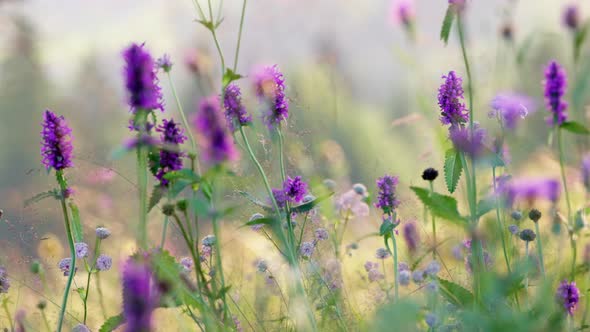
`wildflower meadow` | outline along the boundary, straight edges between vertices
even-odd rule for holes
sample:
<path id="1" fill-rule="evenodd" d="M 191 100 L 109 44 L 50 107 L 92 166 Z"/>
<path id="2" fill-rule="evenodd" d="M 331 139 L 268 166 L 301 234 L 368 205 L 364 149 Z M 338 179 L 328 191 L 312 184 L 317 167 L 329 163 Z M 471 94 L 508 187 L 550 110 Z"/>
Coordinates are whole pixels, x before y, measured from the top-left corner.
<path id="1" fill-rule="evenodd" d="M 590 331 L 590 41 L 590 5 L 582 1 L 480 0 L 262 1 L 187 0 L 108 2 L 109 10 L 94 8 L 88 17 L 65 14 L 34 1 L 0 1 L 0 24 L 8 37 L 0 39 L 0 301 L 1 331 L 129 331 Z M 67 34 L 52 41 L 36 30 L 34 12 L 54 23 L 85 38 L 74 40 Z M 83 60 L 62 59 L 66 52 L 91 54 Z M 159 29 L 174 29 L 178 36 L 158 34 Z"/>

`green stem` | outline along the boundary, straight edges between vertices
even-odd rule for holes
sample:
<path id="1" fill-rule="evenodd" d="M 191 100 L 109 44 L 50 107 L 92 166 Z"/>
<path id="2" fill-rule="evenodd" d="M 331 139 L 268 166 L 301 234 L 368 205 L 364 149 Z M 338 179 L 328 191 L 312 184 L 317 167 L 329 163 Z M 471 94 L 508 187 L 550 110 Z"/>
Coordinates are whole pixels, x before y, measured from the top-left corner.
<path id="1" fill-rule="evenodd" d="M 14 331 L 14 324 L 8 306 L 8 302 L 6 299 L 2 301 L 2 306 L 4 310 L 8 320 L 10 328 L 10 331 Z"/>
<path id="2" fill-rule="evenodd" d="M 99 295 L 99 301 L 103 315 L 103 318 L 106 320 L 108 316 L 107 315 L 106 306 L 104 301 L 104 297 L 101 285 L 100 278 L 100 272 L 97 272 L 96 277 L 96 283 L 97 291 Z"/>
<path id="3" fill-rule="evenodd" d="M 561 128 L 557 128 L 557 138 L 559 158 L 561 176 L 565 194 L 567 206 L 568 214 L 568 224 L 572 225 L 571 211 L 571 207 L 570 200 L 565 171 L 564 160 L 564 156 L 562 143 Z"/>
<path id="4" fill-rule="evenodd" d="M 243 3 L 241 14 L 237 43 L 234 61 L 233 70 L 235 73 L 237 70 L 238 58 L 240 49 L 243 26 L 245 16 L 245 12 L 247 1 L 248 0 L 244 0 Z"/>
<path id="5" fill-rule="evenodd" d="M 535 224 L 535 228 L 537 235 L 537 248 L 539 259 L 540 267 L 542 275 L 545 276 L 545 272 L 543 254 L 542 242 L 541 237 L 541 233 L 540 233 L 538 221 L 533 224 Z"/>
<path id="6" fill-rule="evenodd" d="M 45 312 L 45 310 L 41 310 L 41 315 L 45 326 L 48 332 L 51 332 L 51 328 Z"/>
<path id="7" fill-rule="evenodd" d="M 286 179 L 286 169 L 284 159 L 284 141 L 281 129 L 278 126 L 277 131 L 279 142 L 279 158 L 280 168 L 282 183 L 285 183 Z M 288 201 L 285 205 L 286 213 L 287 224 L 288 234 L 288 238 L 291 245 L 291 249 L 295 251 L 297 250 L 292 222 L 291 221 L 291 216 L 290 205 Z"/>
<path id="8" fill-rule="evenodd" d="M 436 239 L 436 221 L 435 216 L 432 212 L 431 215 L 432 224 L 433 242 L 433 259 L 437 258 L 436 257 L 437 240 Z M 430 195 L 433 195 L 434 191 L 433 185 L 432 181 L 429 181 L 430 189 Z"/>
<path id="9" fill-rule="evenodd" d="M 396 303 L 398 302 L 399 298 L 399 283 L 398 262 L 398 257 L 397 244 L 395 236 L 395 232 L 393 229 L 391 233 L 391 237 L 393 244 L 393 252 L 394 272 L 394 276 L 395 280 L 394 283 L 394 299 Z"/>
<path id="10" fill-rule="evenodd" d="M 165 216 L 164 221 L 162 233 L 160 244 L 160 248 L 164 248 L 165 242 L 166 240 L 167 230 L 169 222 L 169 217 L 167 216 Z"/>
<path id="11" fill-rule="evenodd" d="M 469 118 L 470 130 L 473 131 L 473 120 L 474 122 L 473 115 L 473 96 L 472 79 L 470 67 L 466 50 L 462 19 L 461 14 L 459 14 L 457 23 L 460 42 L 462 54 L 465 66 L 467 76 L 468 80 L 467 85 L 468 85 L 469 107 Z"/>
<path id="12" fill-rule="evenodd" d="M 87 302 L 89 294 L 89 288 L 92 272 L 92 267 L 88 273 L 85 291 L 85 295 L 83 299 L 84 312 L 83 321 L 84 325 L 86 325 L 87 317 Z"/>
<path id="13" fill-rule="evenodd" d="M 215 255 L 217 268 L 217 272 L 219 273 L 221 284 L 221 299 L 224 305 L 223 320 L 224 322 L 228 322 L 229 316 L 229 308 L 227 304 L 225 284 L 225 279 L 223 270 L 221 250 L 220 242 L 221 242 L 218 222 L 217 218 L 217 214 L 218 213 L 214 212 L 212 219 L 213 230 L 215 238 L 214 246 L 215 248 Z M 215 207 L 214 208 L 213 194 L 210 202 L 211 208 L 214 211 Z"/>
<path id="14" fill-rule="evenodd" d="M 500 237 L 502 242 L 503 252 L 507 268 L 508 273 L 511 274 L 511 269 L 509 260 L 507 252 L 506 243 L 504 233 L 504 228 L 501 220 L 500 213 L 500 203 L 498 198 L 497 187 L 495 167 L 492 167 L 492 178 L 495 198 L 496 202 L 495 206 L 498 228 Z"/>
<path id="15" fill-rule="evenodd" d="M 139 201 L 139 214 L 138 241 L 141 249 L 146 250 L 148 246 L 147 233 L 147 212 L 148 197 L 147 190 L 148 174 L 147 170 L 148 156 L 148 150 L 143 141 L 146 134 L 145 125 L 147 121 L 148 112 L 144 110 L 137 110 L 135 123 L 139 126 L 140 129 L 138 133 L 139 144 L 137 148 L 137 171 L 138 179 Z"/>
<path id="16" fill-rule="evenodd" d="M 76 258 L 75 249 L 67 207 L 64 194 L 68 188 L 62 170 L 58 170 L 56 173 L 57 182 L 59 183 L 62 195 L 61 195 L 60 199 L 66 232 L 66 234 L 70 251 L 71 260 L 71 264 L 68 278 L 64 292 L 58 320 L 57 331 L 61 332 L 69 294 L 76 268 Z"/>

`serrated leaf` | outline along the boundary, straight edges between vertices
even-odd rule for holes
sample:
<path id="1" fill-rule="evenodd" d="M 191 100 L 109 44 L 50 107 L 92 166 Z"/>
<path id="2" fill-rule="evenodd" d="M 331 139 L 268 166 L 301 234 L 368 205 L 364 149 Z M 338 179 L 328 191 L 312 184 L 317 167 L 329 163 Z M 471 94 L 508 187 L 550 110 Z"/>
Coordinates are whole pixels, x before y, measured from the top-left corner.
<path id="1" fill-rule="evenodd" d="M 454 193 L 458 184 L 461 174 L 463 166 L 460 157 L 460 153 L 454 149 L 448 149 L 445 154 L 445 160 L 444 169 L 445 181 L 447 188 L 450 193 Z"/>
<path id="2" fill-rule="evenodd" d="M 160 201 L 164 196 L 165 192 L 166 194 L 166 189 L 158 185 L 155 185 L 153 189 L 149 199 L 148 208 L 148 212 L 150 212 Z"/>
<path id="3" fill-rule="evenodd" d="M 472 293 L 463 287 L 457 284 L 447 280 L 440 278 L 438 278 L 441 294 L 450 302 L 460 307 L 467 307 L 471 305 L 474 301 L 474 297 Z"/>
<path id="4" fill-rule="evenodd" d="M 590 130 L 580 123 L 575 121 L 569 121 L 562 123 L 560 126 L 560 128 L 575 134 L 584 135 L 590 135 Z"/>
<path id="5" fill-rule="evenodd" d="M 432 193 L 427 189 L 412 186 L 410 188 L 427 207 L 432 214 L 436 216 L 450 221 L 461 226 L 466 226 L 466 219 L 459 214 L 457 206 L 457 201 L 452 197 L 436 193 Z"/>
<path id="6" fill-rule="evenodd" d="M 486 198 L 479 201 L 477 205 L 477 214 L 478 218 L 481 217 L 496 208 L 496 199 L 492 196 L 489 197 L 486 197 Z"/>
<path id="7" fill-rule="evenodd" d="M 585 23 L 580 29 L 576 31 L 574 38 L 574 60 L 577 61 L 579 57 L 582 46 L 586 38 L 589 26 L 589 23 Z"/>
<path id="8" fill-rule="evenodd" d="M 84 242 L 83 239 L 83 228 L 82 228 L 80 216 L 78 207 L 72 202 L 68 203 L 71 213 L 71 223 L 74 241 L 77 242 Z"/>
<path id="9" fill-rule="evenodd" d="M 440 37 L 442 41 L 447 45 L 448 41 L 452 26 L 455 16 L 455 10 L 451 7 L 453 6 L 449 6 L 447 9 L 443 22 L 441 29 Z"/>
<path id="10" fill-rule="evenodd" d="M 252 203 L 268 211 L 273 211 L 273 208 L 259 200 L 247 192 L 243 191 L 238 191 L 238 193 L 247 199 Z"/>
<path id="11" fill-rule="evenodd" d="M 54 189 L 45 192 L 39 193 L 28 199 L 24 201 L 24 206 L 25 208 L 30 206 L 43 200 L 44 199 L 52 197 L 56 199 L 60 199 L 61 195 L 59 194 L 58 190 Z"/>
<path id="12" fill-rule="evenodd" d="M 176 198 L 187 186 L 191 185 L 191 182 L 186 180 L 177 180 L 172 183 L 172 184 L 168 189 L 171 198 Z"/>
<path id="13" fill-rule="evenodd" d="M 118 314 L 120 315 L 113 316 L 107 319 L 100 328 L 98 332 L 109 332 L 113 331 L 125 322 L 123 314 Z"/>

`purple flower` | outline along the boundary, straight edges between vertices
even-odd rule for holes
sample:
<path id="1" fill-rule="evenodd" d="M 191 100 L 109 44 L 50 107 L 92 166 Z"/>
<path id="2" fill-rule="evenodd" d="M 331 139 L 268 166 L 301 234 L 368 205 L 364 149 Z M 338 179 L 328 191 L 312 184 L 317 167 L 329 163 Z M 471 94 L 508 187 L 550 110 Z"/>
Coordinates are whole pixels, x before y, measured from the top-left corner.
<path id="1" fill-rule="evenodd" d="M 463 101 L 464 97 L 463 95 L 462 78 L 456 75 L 455 71 L 450 71 L 447 75 L 441 77 L 446 80 L 440 87 L 438 91 L 438 102 L 441 112 L 441 122 L 446 125 L 456 126 L 465 123 L 469 120 L 469 114 L 465 107 L 465 105 Z"/>
<path id="2" fill-rule="evenodd" d="M 91 332 L 89 328 L 85 325 L 81 324 L 77 324 L 77 325 L 73 327 L 71 331 L 74 332 Z"/>
<path id="3" fill-rule="evenodd" d="M 574 31 L 578 29 L 580 21 L 580 17 L 578 5 L 568 5 L 565 9 L 563 13 L 563 24 L 568 28 Z"/>
<path id="4" fill-rule="evenodd" d="M 251 116 L 247 112 L 243 104 L 242 104 L 240 88 L 236 84 L 230 83 L 226 88 L 224 96 L 224 101 L 225 115 L 227 123 L 229 127 L 232 132 L 237 130 L 241 126 L 246 126 L 251 124 L 252 120 Z"/>
<path id="5" fill-rule="evenodd" d="M 427 266 L 424 271 L 425 274 L 428 275 L 433 276 L 433 277 L 437 275 L 441 268 L 440 263 L 437 261 L 431 261 Z"/>
<path id="6" fill-rule="evenodd" d="M 307 185 L 303 180 L 302 182 L 301 176 L 296 176 L 295 178 L 287 177 L 283 185 L 283 189 L 289 201 L 297 203 L 301 202 L 303 198 L 307 193 Z"/>
<path id="7" fill-rule="evenodd" d="M 375 282 L 384 279 L 385 276 L 376 268 L 375 268 L 368 271 L 368 278 L 370 282 Z"/>
<path id="8" fill-rule="evenodd" d="M 170 55 L 166 54 L 164 54 L 164 55 L 156 60 L 156 65 L 159 69 L 160 68 L 166 72 L 170 72 L 171 68 L 172 68 L 173 64 L 171 60 Z"/>
<path id="9" fill-rule="evenodd" d="M 326 240 L 327 240 L 329 236 L 328 231 L 324 228 L 319 228 L 315 230 L 315 239 L 319 241 Z"/>
<path id="10" fill-rule="evenodd" d="M 194 120 L 194 124 L 199 134 L 198 139 L 202 149 L 204 159 L 211 164 L 219 164 L 228 161 L 232 161 L 238 158 L 238 154 L 226 126 L 223 121 L 218 98 L 215 95 L 202 100 L 199 105 L 199 110 Z"/>
<path id="11" fill-rule="evenodd" d="M 8 293 L 8 291 L 10 287 L 10 280 L 9 280 L 7 275 L 6 270 L 4 267 L 0 267 L 0 294 L 3 293 Z"/>
<path id="12" fill-rule="evenodd" d="M 390 255 L 389 251 L 385 248 L 379 248 L 376 250 L 375 257 L 378 259 L 386 259 L 390 257 Z"/>
<path id="13" fill-rule="evenodd" d="M 509 93 L 500 93 L 494 97 L 491 103 L 492 111 L 488 113 L 490 118 L 497 117 L 501 120 L 503 124 L 507 129 L 512 130 L 516 129 L 517 124 L 519 120 L 523 119 L 530 113 L 535 111 L 535 104 L 532 98 L 525 95 L 507 92 Z"/>
<path id="14" fill-rule="evenodd" d="M 413 2 L 408 0 L 394 0 L 392 6 L 392 13 L 393 21 L 397 23 L 398 22 L 402 24 L 406 27 L 410 26 L 412 24 L 415 15 L 413 6 Z"/>
<path id="15" fill-rule="evenodd" d="M 412 281 L 413 279 L 414 283 L 419 284 L 423 282 L 424 278 L 424 271 L 420 270 L 414 270 L 412 274 Z"/>
<path id="16" fill-rule="evenodd" d="M 104 254 L 100 254 L 96 261 L 96 268 L 100 271 L 105 271 L 109 270 L 112 266 L 112 258 Z"/>
<path id="17" fill-rule="evenodd" d="M 516 225 L 513 224 L 508 226 L 508 229 L 511 234 L 515 235 L 519 233 L 519 227 Z"/>
<path id="18" fill-rule="evenodd" d="M 178 145 L 183 143 L 187 139 L 182 128 L 172 119 L 168 120 L 164 119 L 162 125 L 158 126 L 156 130 L 162 134 L 161 137 L 162 144 L 164 145 L 160 152 L 158 169 L 155 175 L 160 182 L 160 186 L 168 186 L 169 181 L 163 177 L 170 172 L 182 169 L 183 165 L 182 158 L 185 154 L 178 150 Z"/>
<path id="19" fill-rule="evenodd" d="M 551 61 L 547 66 L 545 70 L 545 74 L 544 87 L 545 91 L 544 95 L 546 100 L 546 106 L 552 114 L 546 121 L 551 125 L 560 125 L 567 120 L 567 114 L 566 110 L 568 105 L 563 99 L 567 85 L 567 79 L 565 71 L 556 61 Z"/>
<path id="20" fill-rule="evenodd" d="M 110 231 L 107 228 L 103 227 L 97 227 L 95 231 L 96 232 L 96 236 L 100 239 L 103 240 L 107 238 L 111 235 Z"/>
<path id="21" fill-rule="evenodd" d="M 182 267 L 184 272 L 188 272 L 187 273 L 191 271 L 194 265 L 192 258 L 188 257 L 182 257 L 180 261 L 181 267 Z"/>
<path id="22" fill-rule="evenodd" d="M 419 234 L 417 230 L 416 223 L 412 221 L 413 222 L 407 222 L 403 224 L 402 230 L 402 234 L 404 238 L 409 251 L 412 254 L 416 253 L 420 241 Z"/>
<path id="23" fill-rule="evenodd" d="M 163 110 L 161 89 L 158 84 L 158 79 L 156 75 L 156 66 L 152 57 L 144 48 L 144 44 L 140 45 L 133 43 L 122 53 L 126 63 L 125 70 L 125 80 L 128 97 L 128 103 L 133 113 L 139 110 L 148 110 L 158 109 Z"/>
<path id="24" fill-rule="evenodd" d="M 375 206 L 383 210 L 384 214 L 388 214 L 392 213 L 395 208 L 400 204 L 396 197 L 395 192 L 398 182 L 398 177 L 386 175 L 377 180 L 378 194 L 378 200 Z"/>
<path id="25" fill-rule="evenodd" d="M 63 116 L 58 116 L 47 109 L 44 113 L 43 129 L 41 133 L 42 139 L 42 145 L 41 150 L 42 162 L 47 169 L 53 168 L 59 171 L 73 166 L 72 157 L 72 149 L 73 151 L 71 132 L 72 132 Z"/>
<path id="26" fill-rule="evenodd" d="M 283 208 L 286 206 L 287 198 L 285 191 L 282 189 L 272 188 L 272 193 L 275 200 L 279 208 Z"/>
<path id="27" fill-rule="evenodd" d="M 554 203 L 558 201 L 561 189 L 559 180 L 540 178 L 521 178 L 519 179 L 514 179 L 500 186 L 500 192 L 504 194 L 507 203 L 510 207 L 518 198 L 526 201 L 530 204 L 539 199 L 546 199 Z"/>
<path id="28" fill-rule="evenodd" d="M 560 283 L 560 284 L 557 290 L 556 297 L 558 302 L 562 304 L 569 315 L 573 315 L 574 311 L 576 310 L 580 295 L 577 287 L 575 281 L 568 283 L 566 279 Z"/>
<path id="29" fill-rule="evenodd" d="M 79 258 L 84 258 L 88 256 L 89 249 L 88 244 L 81 242 L 75 243 L 75 249 L 76 257 Z"/>
<path id="30" fill-rule="evenodd" d="M 315 247 L 315 245 L 311 242 L 303 242 L 300 247 L 300 253 L 302 257 L 309 259 L 312 255 L 314 251 Z"/>
<path id="31" fill-rule="evenodd" d="M 64 276 L 69 276 L 71 270 L 72 260 L 72 259 L 68 257 L 69 258 L 63 258 L 58 264 L 59 269 L 62 271 Z M 78 268 L 74 269 L 77 270 L 77 269 Z"/>
<path id="32" fill-rule="evenodd" d="M 277 65 L 270 67 L 266 67 L 258 71 L 254 75 L 254 82 L 256 94 L 260 98 L 265 100 L 270 104 L 270 108 L 263 115 L 263 119 L 268 128 L 271 129 L 276 127 L 283 121 L 287 120 L 288 117 L 289 107 L 288 101 L 285 95 L 285 82 L 283 74 L 279 70 Z"/>
<path id="33" fill-rule="evenodd" d="M 123 268 L 122 282 L 123 288 L 123 313 L 126 323 L 125 331 L 129 332 L 142 331 L 151 331 L 152 324 L 151 321 L 152 312 L 156 306 L 158 297 L 151 270 L 148 266 L 142 263 L 136 262 L 130 258 L 125 264 Z"/>
<path id="34" fill-rule="evenodd" d="M 449 131 L 449 136 L 453 144 L 456 149 L 467 154 L 472 158 L 478 158 L 485 152 L 485 145 L 486 131 L 475 122 L 473 128 L 473 134 L 467 126 L 452 126 Z"/>
<path id="35" fill-rule="evenodd" d="M 590 191 L 590 153 L 583 158 L 581 167 L 581 171 L 583 182 L 584 185 L 587 191 Z"/>
<path id="36" fill-rule="evenodd" d="M 411 278 L 411 272 L 408 270 L 401 270 L 399 273 L 399 284 L 403 286 L 405 286 L 409 285 Z"/>

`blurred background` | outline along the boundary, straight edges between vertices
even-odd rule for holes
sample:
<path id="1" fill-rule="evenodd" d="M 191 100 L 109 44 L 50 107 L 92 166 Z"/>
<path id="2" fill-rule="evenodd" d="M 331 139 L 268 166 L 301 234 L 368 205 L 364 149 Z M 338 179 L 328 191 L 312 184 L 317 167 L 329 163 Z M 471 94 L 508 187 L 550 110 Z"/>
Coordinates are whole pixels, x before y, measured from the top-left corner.
<path id="1" fill-rule="evenodd" d="M 97 225 L 107 225 L 120 240 L 116 247 L 104 249 L 122 257 L 134 250 L 133 233 L 135 225 L 135 162 L 132 154 L 114 158 L 113 153 L 130 135 L 127 128 L 129 115 L 122 83 L 122 50 L 132 42 L 144 42 L 155 58 L 167 52 L 175 63 L 171 73 L 185 111 L 192 114 L 200 97 L 216 93 L 220 75 L 218 58 L 209 32 L 196 21 L 196 12 L 190 0 L 62 1 L 0 0 L 0 210 L 0 264 L 12 266 L 11 271 L 26 287 L 34 287 L 34 278 L 26 273 L 30 259 L 43 258 L 51 271 L 66 252 L 58 204 L 49 200 L 25 207 L 23 202 L 36 194 L 53 188 L 54 180 L 42 167 L 39 154 L 42 111 L 47 108 L 65 116 L 73 128 L 76 167 L 67 171 L 89 235 Z M 359 181 L 374 191 L 374 179 L 386 172 L 399 175 L 403 187 L 419 183 L 422 170 L 431 166 L 442 170 L 444 148 L 449 146 L 445 130 L 438 123 L 437 91 L 442 75 L 453 69 L 463 76 L 465 72 L 455 32 L 446 48 L 438 37 L 448 1 L 416 0 L 413 36 L 395 17 L 393 0 L 257 0 L 248 2 L 237 72 L 247 77 L 257 65 L 277 64 L 285 74 L 291 110 L 287 136 L 289 171 L 317 182 L 329 177 L 337 181 L 342 190 Z M 538 110 L 529 116 L 518 132 L 509 137 L 512 158 L 511 173 L 558 174 L 557 165 L 548 148 L 541 86 L 544 65 L 551 59 L 559 60 L 571 73 L 568 93 L 571 117 L 587 123 L 586 111 L 590 74 L 589 50 L 583 47 L 580 59 L 575 65 L 572 56 L 573 35 L 562 25 L 563 0 L 473 0 L 466 17 L 468 50 L 473 69 L 475 92 L 475 116 L 493 135 L 500 129 L 487 116 L 491 99 L 500 91 L 516 91 L 535 98 Z M 223 21 L 218 31 L 226 61 L 233 63 L 242 1 L 227 0 L 222 3 Z M 244 188 L 262 197 L 263 191 L 248 160 L 233 166 L 241 177 L 228 179 L 227 198 L 243 203 L 231 190 Z M 269 136 L 258 120 L 255 128 L 259 153 L 268 169 L 275 168 Z M 402 189 L 403 215 L 407 218 L 420 218 L 422 211 L 407 189 Z M 179 117 L 167 77 L 160 76 L 166 102 L 166 117 Z M 248 78 L 238 81 L 251 114 L 259 114 Z M 227 225 L 241 225 L 255 209 L 245 205 Z M 350 226 L 362 233 L 373 232 L 379 219 Z M 153 238 L 158 238 L 162 216 L 152 213 Z M 575 168 L 583 152 L 572 146 L 568 160 Z M 580 6 L 583 19 L 590 16 L 590 2 L 569 1 Z M 442 180 L 436 189 L 446 193 Z M 263 244 L 247 243 L 254 250 Z"/>

